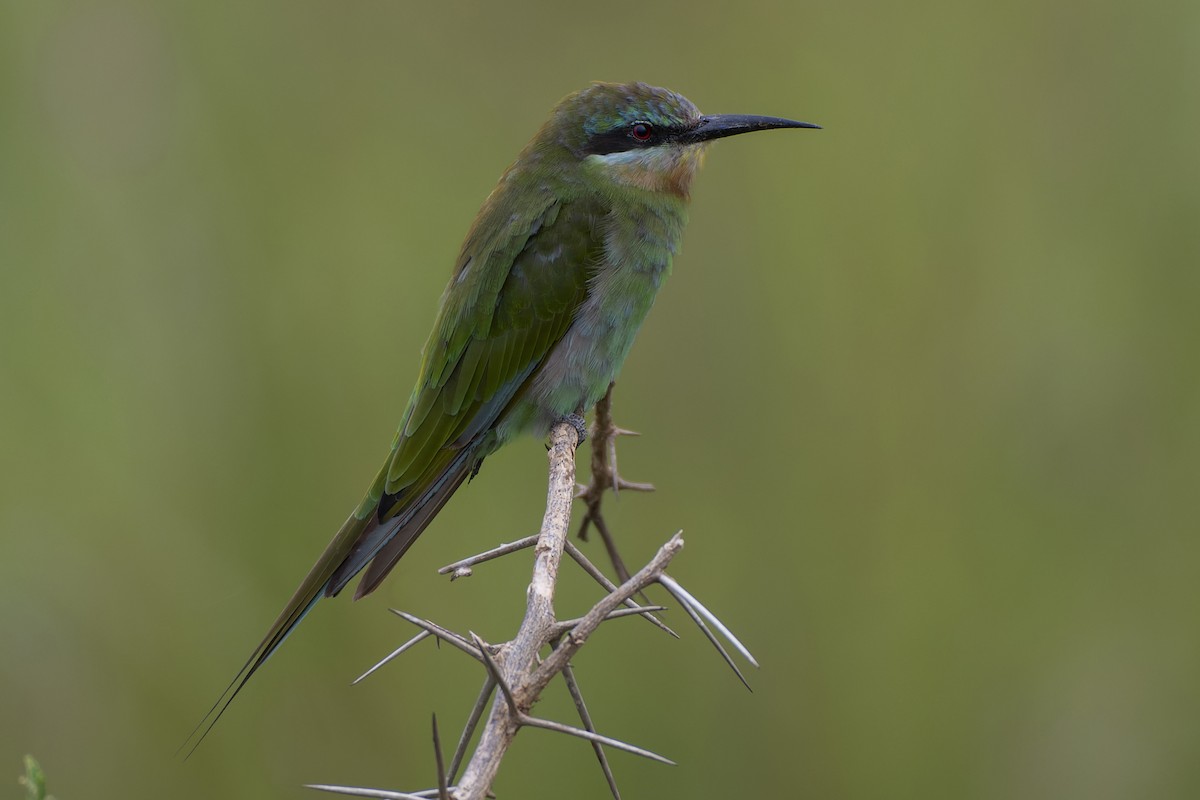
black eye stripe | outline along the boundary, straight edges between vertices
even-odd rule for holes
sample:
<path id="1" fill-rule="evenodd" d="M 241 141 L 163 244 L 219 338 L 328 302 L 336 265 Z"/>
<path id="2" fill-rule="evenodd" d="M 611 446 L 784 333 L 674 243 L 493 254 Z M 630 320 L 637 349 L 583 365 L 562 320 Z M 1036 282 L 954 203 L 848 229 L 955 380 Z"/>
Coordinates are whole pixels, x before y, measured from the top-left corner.
<path id="1" fill-rule="evenodd" d="M 652 147 L 668 143 L 688 129 L 681 126 L 664 127 L 642 122 L 624 126 L 595 134 L 589 137 L 582 150 L 583 154 L 607 155 L 608 154 Z M 642 124 L 650 128 L 651 135 L 646 140 L 640 140 L 634 137 L 632 129 L 635 124 Z"/>

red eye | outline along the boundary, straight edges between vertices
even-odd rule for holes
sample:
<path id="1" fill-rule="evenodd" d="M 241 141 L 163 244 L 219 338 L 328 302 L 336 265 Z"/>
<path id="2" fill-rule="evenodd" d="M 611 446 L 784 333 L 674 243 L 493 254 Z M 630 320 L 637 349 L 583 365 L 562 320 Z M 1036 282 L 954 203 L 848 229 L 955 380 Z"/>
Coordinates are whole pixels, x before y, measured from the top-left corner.
<path id="1" fill-rule="evenodd" d="M 633 138 L 640 142 L 645 142 L 651 140 L 653 133 L 653 129 L 649 124 L 640 122 L 635 124 L 630 128 L 630 133 Z"/>

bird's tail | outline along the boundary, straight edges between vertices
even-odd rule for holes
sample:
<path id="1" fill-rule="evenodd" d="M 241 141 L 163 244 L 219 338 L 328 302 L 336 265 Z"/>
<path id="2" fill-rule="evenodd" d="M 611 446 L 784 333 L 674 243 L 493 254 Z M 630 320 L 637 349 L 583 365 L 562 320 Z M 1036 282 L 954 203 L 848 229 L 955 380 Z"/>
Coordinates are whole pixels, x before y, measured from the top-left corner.
<path id="1" fill-rule="evenodd" d="M 261 667 L 309 612 L 320 598 L 333 568 L 324 569 L 327 559 L 341 542 L 354 542 L 374 517 L 362 520 L 351 514 L 303 582 L 285 606 L 264 637 L 210 709 L 178 750 L 187 750 L 187 757 L 194 752 L 253 674 Z"/>
<path id="2" fill-rule="evenodd" d="M 383 482 L 387 479 L 382 471 L 372 491 L 379 491 L 369 526 L 361 531 L 352 547 L 329 577 L 325 589 L 325 596 L 336 596 L 363 568 L 368 567 L 355 593 L 356 600 L 375 590 L 390 571 L 482 459 L 480 441 L 477 439 L 460 448 L 446 447 L 437 453 L 430 466 L 416 483 L 391 496 L 382 493 Z"/>
<path id="3" fill-rule="evenodd" d="M 355 594 L 356 600 L 375 589 L 477 465 L 476 448 L 473 444 L 458 450 L 444 450 L 418 483 L 395 496 L 384 495 L 387 465 L 380 472 L 359 509 L 346 520 L 258 645 L 218 699 L 180 747 L 190 757 L 247 682 L 280 646 L 322 596 L 335 596 L 361 569 L 370 565 Z"/>

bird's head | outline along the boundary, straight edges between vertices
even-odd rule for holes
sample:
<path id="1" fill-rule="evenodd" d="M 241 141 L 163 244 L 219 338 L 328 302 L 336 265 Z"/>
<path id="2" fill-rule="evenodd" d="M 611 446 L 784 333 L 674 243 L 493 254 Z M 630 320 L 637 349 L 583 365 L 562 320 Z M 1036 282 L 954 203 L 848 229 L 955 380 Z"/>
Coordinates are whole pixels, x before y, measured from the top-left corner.
<path id="1" fill-rule="evenodd" d="M 561 100 L 540 136 L 543 146 L 550 143 L 565 147 L 589 175 L 609 184 L 686 197 L 708 143 L 715 139 L 748 132 L 780 128 L 818 128 L 811 124 L 782 118 L 739 115 L 702 115 L 692 102 L 675 92 L 641 83 L 616 84 L 598 82 Z"/>

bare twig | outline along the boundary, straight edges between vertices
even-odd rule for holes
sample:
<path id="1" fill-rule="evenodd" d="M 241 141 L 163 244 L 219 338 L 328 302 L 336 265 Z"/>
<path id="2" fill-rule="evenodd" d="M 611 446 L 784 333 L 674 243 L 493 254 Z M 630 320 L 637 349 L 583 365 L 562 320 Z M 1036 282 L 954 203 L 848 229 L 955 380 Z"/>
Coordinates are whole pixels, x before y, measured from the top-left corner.
<path id="1" fill-rule="evenodd" d="M 353 681 L 351 685 L 356 685 L 360 682 L 383 666 L 403 653 L 419 642 L 434 634 L 426 629 L 416 635 L 373 666 Z"/>
<path id="2" fill-rule="evenodd" d="M 611 612 L 606 616 L 604 621 L 634 616 L 641 616 L 650 611 L 662 611 L 668 608 L 664 606 L 638 606 L 633 608 L 620 608 Z M 578 625 L 584 619 L 580 617 L 567 620 L 563 620 L 555 623 L 553 629 L 556 636 L 567 632 Z"/>
<path id="3" fill-rule="evenodd" d="M 616 440 L 619 436 L 636 436 L 641 434 L 617 427 L 613 421 L 611 411 L 613 384 L 610 384 L 604 397 L 596 404 L 594 421 L 591 432 L 591 481 L 579 489 L 577 497 L 584 500 L 587 510 L 581 522 L 577 537 L 586 541 L 589 528 L 594 526 L 600 535 L 619 580 L 623 582 L 629 580 L 630 574 L 617 548 L 616 543 L 601 512 L 601 505 L 605 491 L 611 488 L 615 496 L 621 489 L 640 492 L 654 492 L 653 484 L 627 481 L 620 477 L 617 467 Z"/>
<path id="4" fill-rule="evenodd" d="M 533 535 L 511 543 L 504 544 L 487 551 L 461 560 L 445 566 L 438 570 L 439 574 L 451 574 L 451 580 L 461 577 L 465 577 L 471 574 L 471 566 L 524 549 L 535 544 L 540 536 Z"/>
<path id="5" fill-rule="evenodd" d="M 615 591 L 618 587 L 613 583 L 580 551 L 578 547 L 567 540 L 565 550 L 592 578 L 609 592 Z M 679 638 L 677 634 L 652 614 L 646 612 L 643 616 L 658 627 L 675 638 Z M 625 605 L 631 608 L 644 608 L 630 598 L 624 601 Z M 622 580 L 628 580 L 627 576 Z"/>
<path id="6" fill-rule="evenodd" d="M 521 713 L 516 701 L 512 690 L 501 671 L 499 666 L 489 653 L 485 644 L 476 634 L 472 633 L 472 637 L 478 646 L 490 676 L 499 686 L 511 712 L 515 716 Z"/>
<path id="7" fill-rule="evenodd" d="M 479 660 L 481 656 L 478 650 L 464 637 L 437 624 L 397 609 L 388 609 L 393 613 L 435 636 L 439 639 L 448 643 Z"/>
<path id="8" fill-rule="evenodd" d="M 586 730 L 596 732 L 595 727 L 574 674 L 573 668 L 568 664 L 562 671 L 563 677 L 581 720 Z M 599 742 L 592 742 L 592 746 L 614 800 L 621 800 L 620 793 L 603 747 Z M 559 640 L 555 640 L 551 644 L 556 647 Z"/>
<path id="9" fill-rule="evenodd" d="M 453 781 L 457 775 L 467 748 L 485 708 L 496 686 L 496 682 L 489 672 L 485 680 L 483 687 L 466 723 L 450 765 L 449 774 L 449 780 Z"/>
<path id="10" fill-rule="evenodd" d="M 448 791 L 447 778 L 438 728 L 436 714 L 432 714 L 432 735 L 436 766 L 437 770 L 438 790 L 438 796 L 439 800 L 450 800 Z"/>
<path id="11" fill-rule="evenodd" d="M 656 753 L 619 740 L 582 729 L 543 719 L 522 715 L 520 722 L 524 725 L 541 728 L 573 736 L 611 747 L 661 763 L 674 766 L 675 762 Z"/>
<path id="12" fill-rule="evenodd" d="M 730 629 L 726 626 L 696 598 L 688 592 L 676 580 L 665 574 L 660 577 L 658 582 L 662 585 L 678 600 L 687 607 L 692 609 L 716 628 L 744 658 L 757 668 L 759 664 L 755 658 Z"/>
<path id="13" fill-rule="evenodd" d="M 408 793 L 379 789 L 323 784 L 306 784 L 305 788 L 351 796 L 373 798 L 378 798 L 382 800 L 430 800 L 431 796 L 436 796 L 437 790 L 415 793 Z"/>
<path id="14" fill-rule="evenodd" d="M 637 603 L 632 599 L 653 583 L 661 583 L 679 602 L 745 684 L 745 679 L 709 625 L 757 667 L 747 648 L 709 610 L 664 571 L 684 545 L 681 533 L 674 534 L 638 572 L 629 575 L 613 545 L 608 548 L 621 579 L 620 586 L 607 579 L 568 538 L 575 477 L 574 453 L 578 437 L 574 426 L 564 421 L 552 427 L 548 455 L 550 463 L 546 510 L 539 534 L 483 552 L 444 567 L 440 572 L 459 577 L 471 574 L 472 566 L 534 545 L 535 563 L 527 594 L 526 614 L 514 639 L 501 645 L 490 645 L 473 632 L 467 637 L 411 614 L 393 609 L 395 613 L 421 629 L 419 633 L 367 672 L 364 677 L 426 637 L 447 642 L 482 663 L 486 672 L 484 684 L 461 734 L 448 770 L 443 762 L 436 717 L 432 720 L 438 788 L 410 793 L 322 784 L 311 788 L 385 800 L 484 800 L 510 744 L 522 727 L 539 727 L 590 741 L 614 798 L 621 799 L 604 747 L 609 747 L 664 763 L 674 763 L 659 754 L 597 732 L 569 662 L 601 624 L 615 618 L 639 614 L 675 636 L 653 615 L 664 607 Z M 599 498 L 607 488 L 649 490 L 649 485 L 624 482 L 616 472 L 615 437 L 626 432 L 612 425 L 609 395 L 597 408 L 592 482 L 581 494 L 589 506 L 582 533 L 592 524 L 608 539 Z M 559 622 L 553 604 L 559 568 L 565 550 L 607 593 L 581 617 Z M 533 717 L 530 712 L 552 679 L 562 673 L 584 728 Z M 461 780 L 455 779 L 490 701 L 490 710 L 473 754 L 463 770 Z"/>
<path id="15" fill-rule="evenodd" d="M 522 725 L 541 727 L 567 733 L 658 760 L 666 760 L 648 751 L 598 734 L 531 717 L 527 714 L 551 679 L 565 668 L 571 656 L 603 620 L 643 587 L 655 581 L 684 543 L 677 533 L 639 573 L 596 604 L 541 665 L 537 664 L 538 650 L 555 636 L 553 602 L 555 582 L 569 524 L 571 488 L 574 484 L 573 456 L 576 434 L 569 425 L 559 424 L 551 431 L 550 474 L 547 509 L 539 539 L 533 579 L 529 587 L 526 616 L 515 639 L 501 648 L 498 658 L 493 659 L 480 640 L 474 641 L 495 681 L 500 685 L 502 695 L 493 702 L 492 711 L 474 755 L 463 774 L 456 795 L 459 800 L 478 799 L 492 782 L 504 753 Z"/>
<path id="16" fill-rule="evenodd" d="M 554 621 L 553 601 L 559 565 L 571 513 L 572 491 L 575 482 L 574 453 L 579 437 L 573 426 L 561 421 L 551 429 L 548 457 L 550 463 L 546 510 L 535 551 L 536 555 L 532 579 L 527 591 L 526 614 L 516 637 L 502 649 L 502 685 L 517 683 L 534 665 L 539 651 L 548 639 L 548 632 Z M 538 695 L 523 695 L 520 703 L 506 694 L 507 702 L 494 701 L 491 714 L 472 758 L 465 770 L 457 792 L 457 800 L 479 800 L 493 782 L 504 754 L 520 726 L 514 710 L 531 707 Z"/>
<path id="17" fill-rule="evenodd" d="M 552 676 L 560 672 L 596 628 L 603 622 L 605 617 L 621 605 L 623 601 L 657 580 L 671 560 L 683 548 L 682 532 L 678 532 L 662 546 L 651 561 L 636 574 L 596 604 L 574 629 L 570 631 L 539 667 L 532 680 L 535 685 L 545 686 Z"/>
<path id="18" fill-rule="evenodd" d="M 701 616 L 692 606 L 681 600 L 684 609 L 704 635 L 719 653 L 725 662 L 736 675 L 746 689 L 752 691 L 751 687 L 745 677 L 724 647 L 708 627 Z M 667 586 L 668 592 L 672 587 Z"/>

